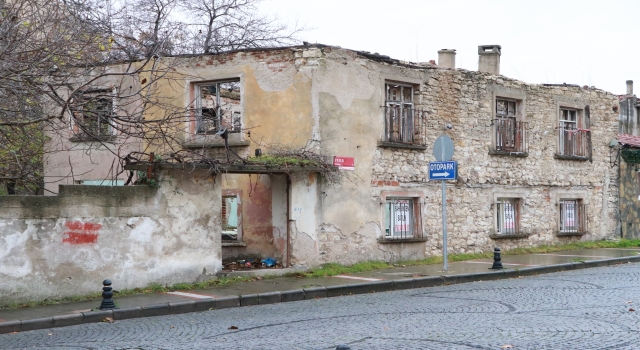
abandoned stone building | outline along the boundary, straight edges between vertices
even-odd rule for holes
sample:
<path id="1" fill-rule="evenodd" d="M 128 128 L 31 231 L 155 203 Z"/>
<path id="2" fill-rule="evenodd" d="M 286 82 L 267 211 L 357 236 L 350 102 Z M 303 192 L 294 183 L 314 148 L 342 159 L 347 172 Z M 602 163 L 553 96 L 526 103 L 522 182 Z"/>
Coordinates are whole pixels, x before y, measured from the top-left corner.
<path id="1" fill-rule="evenodd" d="M 224 171 L 209 171 L 202 165 L 170 161 L 153 164 L 154 172 L 171 174 L 174 183 L 213 184 L 202 192 L 211 205 L 192 199 L 193 191 L 180 201 L 192 215 L 186 219 L 171 211 L 175 241 L 186 241 L 190 250 L 203 236 L 190 234 L 189 221 L 198 216 L 198 230 L 209 230 L 203 247 L 215 260 L 275 257 L 283 266 L 310 267 L 329 262 L 348 264 L 368 260 L 398 261 L 442 254 L 442 241 L 440 181 L 429 181 L 428 170 L 436 138 L 446 134 L 454 141 L 458 180 L 446 182 L 448 245 L 450 253 L 490 251 L 495 246 L 510 248 L 611 238 L 618 232 L 618 169 L 610 164 L 611 143 L 618 135 L 618 96 L 592 87 L 567 84 L 529 84 L 500 75 L 501 46 L 493 45 L 478 47 L 478 72 L 455 68 L 455 50 L 440 50 L 438 64 L 403 62 L 379 54 L 322 45 L 307 45 L 283 48 L 243 50 L 223 54 L 172 57 L 172 83 L 156 85 L 160 96 L 186 113 L 179 126 L 174 127 L 171 145 L 148 142 L 131 143 L 106 127 L 107 143 L 79 137 L 74 129 L 47 145 L 63 152 L 49 152 L 45 165 L 49 194 L 58 193 L 58 184 L 124 184 L 128 172 L 112 176 L 116 149 L 168 156 L 178 147 L 223 163 L 230 158 L 266 157 L 278 150 L 304 150 L 343 162 L 337 183 L 313 167 L 288 166 L 253 168 L 246 166 L 223 167 Z M 192 261 L 168 270 L 186 280 L 220 273 L 220 264 Z M 167 233 L 165 216 L 154 219 L 145 237 Z M 168 196 L 177 201 L 180 196 L 166 189 L 158 200 L 166 204 Z M 166 246 L 153 251 L 159 260 L 173 253 Z M 120 235 L 130 236 L 136 225 L 122 224 Z M 67 210 L 65 220 L 91 220 Z M 125 220 L 127 211 L 112 210 L 104 213 Z M 205 211 L 207 221 L 192 212 L 193 207 Z M 149 110 L 144 118 L 153 120 L 158 110 Z M 154 280 L 162 283 L 170 277 L 155 275 Z M 111 271 L 116 274 L 126 267 L 116 265 Z M 68 176 L 73 166 L 84 169 Z M 133 278 L 126 287 L 137 285 Z"/>

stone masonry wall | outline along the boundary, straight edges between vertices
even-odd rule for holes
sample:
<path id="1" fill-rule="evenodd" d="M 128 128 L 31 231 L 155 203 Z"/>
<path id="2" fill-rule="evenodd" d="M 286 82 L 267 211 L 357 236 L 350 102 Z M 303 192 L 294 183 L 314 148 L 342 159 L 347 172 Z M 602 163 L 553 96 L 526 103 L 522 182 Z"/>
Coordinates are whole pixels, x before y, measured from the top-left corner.
<path id="1" fill-rule="evenodd" d="M 442 254 L 440 181 L 428 181 L 428 161 L 435 161 L 431 147 L 439 135 L 448 134 L 456 144 L 453 159 L 458 161 L 459 171 L 458 181 L 447 183 L 448 226 L 450 250 L 455 253 L 488 251 L 494 246 L 508 248 L 569 242 L 581 237 L 557 237 L 559 217 L 558 199 L 568 196 L 581 198 L 588 207 L 588 233 L 581 239 L 597 239 L 615 237 L 618 201 L 617 170 L 609 165 L 609 141 L 616 138 L 617 114 L 613 108 L 618 102 L 616 96 L 598 89 L 586 87 L 535 85 L 485 73 L 460 70 L 438 69 L 421 87 L 419 108 L 429 111 L 429 127 L 427 132 L 428 150 L 416 150 L 396 148 L 378 148 L 375 152 L 371 192 L 373 198 L 383 191 L 410 190 L 424 192 L 426 208 L 427 254 Z M 520 96 L 524 104 L 523 120 L 529 123 L 529 151 L 527 157 L 488 154 L 492 144 L 493 101 L 496 96 L 509 97 Z M 558 132 L 558 105 L 590 107 L 593 161 L 556 159 Z M 489 237 L 495 232 L 495 198 L 506 194 L 522 198 L 521 231 L 531 235 L 527 238 L 494 240 Z M 445 124 L 453 124 L 451 131 L 444 128 Z"/>
<path id="2" fill-rule="evenodd" d="M 640 238 L 640 196 L 637 166 L 629 163 L 620 158 L 620 216 L 622 237 L 632 239 L 636 239 Z"/>

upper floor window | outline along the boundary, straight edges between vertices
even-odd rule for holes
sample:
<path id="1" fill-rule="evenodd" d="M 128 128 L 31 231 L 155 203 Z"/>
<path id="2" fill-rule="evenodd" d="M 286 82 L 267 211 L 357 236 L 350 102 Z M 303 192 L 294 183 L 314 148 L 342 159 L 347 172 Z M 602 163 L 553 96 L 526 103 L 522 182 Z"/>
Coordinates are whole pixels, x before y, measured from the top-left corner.
<path id="1" fill-rule="evenodd" d="M 409 84 L 393 83 L 390 82 L 385 84 L 385 127 L 384 142 L 403 144 L 424 145 L 426 141 L 424 136 L 425 122 L 422 111 L 416 110 L 414 106 L 414 86 Z"/>
<path id="2" fill-rule="evenodd" d="M 495 117 L 491 124 L 493 129 L 494 147 L 494 151 L 498 153 L 517 154 L 526 154 L 528 151 L 527 123 L 521 120 L 522 110 L 521 112 L 522 101 L 518 100 L 499 97 L 495 99 Z"/>
<path id="3" fill-rule="evenodd" d="M 109 88 L 91 89 L 78 92 L 71 101 L 70 110 L 74 117 L 73 129 L 76 134 L 82 136 L 96 137 L 114 135 L 116 130 L 113 118 L 115 115 L 115 93 L 113 89 Z"/>
<path id="4" fill-rule="evenodd" d="M 195 129 L 197 134 L 214 134 L 221 130 L 226 129 L 231 132 L 240 132 L 242 125 L 242 109 L 240 83 L 239 79 L 234 80 L 197 84 L 195 90 L 195 110 L 196 122 Z"/>
<path id="5" fill-rule="evenodd" d="M 586 158 L 591 156 L 590 135 L 590 131 L 588 128 L 588 117 L 585 117 L 585 111 L 588 111 L 588 106 L 584 109 L 560 107 L 559 112 L 558 141 L 558 155 L 568 157 Z"/>

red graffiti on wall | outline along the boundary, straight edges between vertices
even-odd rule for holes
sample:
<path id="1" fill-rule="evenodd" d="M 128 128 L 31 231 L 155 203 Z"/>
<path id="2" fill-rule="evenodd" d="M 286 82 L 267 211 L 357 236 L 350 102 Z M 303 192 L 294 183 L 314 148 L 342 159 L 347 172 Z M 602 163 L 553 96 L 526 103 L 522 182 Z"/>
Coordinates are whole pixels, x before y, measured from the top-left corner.
<path id="1" fill-rule="evenodd" d="M 102 226 L 100 224 L 87 222 L 72 221 L 66 223 L 67 231 L 65 231 L 63 238 L 63 242 L 73 244 L 97 243 L 98 236 L 98 232 Z"/>

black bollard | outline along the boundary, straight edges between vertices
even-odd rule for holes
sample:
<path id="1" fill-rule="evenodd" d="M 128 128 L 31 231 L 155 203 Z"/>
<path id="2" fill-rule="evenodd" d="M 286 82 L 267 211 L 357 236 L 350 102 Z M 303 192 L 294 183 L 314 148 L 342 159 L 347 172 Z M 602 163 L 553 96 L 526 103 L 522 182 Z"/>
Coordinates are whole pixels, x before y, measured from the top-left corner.
<path id="1" fill-rule="evenodd" d="M 496 247 L 494 250 L 494 261 L 492 266 L 491 269 L 503 269 L 503 266 L 501 262 L 501 252 L 499 247 Z"/>
<path id="2" fill-rule="evenodd" d="M 99 308 L 101 310 L 108 310 L 115 309 L 116 307 L 114 302 L 112 298 L 113 297 L 112 286 L 111 288 L 112 283 L 109 279 L 105 279 L 103 282 L 103 286 L 104 285 L 102 294 L 103 300 Z"/>
<path id="3" fill-rule="evenodd" d="M 347 345 L 341 344 L 336 347 L 336 350 L 351 350 L 351 348 Z"/>

